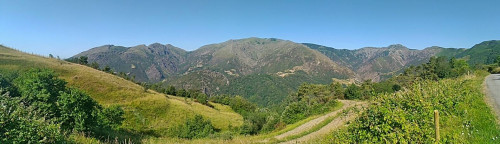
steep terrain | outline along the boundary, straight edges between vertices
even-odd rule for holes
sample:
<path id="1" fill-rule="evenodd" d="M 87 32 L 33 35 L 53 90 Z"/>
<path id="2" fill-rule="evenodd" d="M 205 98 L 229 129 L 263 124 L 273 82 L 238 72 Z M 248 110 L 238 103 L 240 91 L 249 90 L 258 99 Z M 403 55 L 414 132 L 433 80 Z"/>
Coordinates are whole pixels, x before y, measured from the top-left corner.
<path id="1" fill-rule="evenodd" d="M 242 95 L 262 105 L 266 105 L 281 102 L 282 98 L 287 95 L 289 91 L 294 89 L 303 82 L 326 83 L 331 82 L 331 78 L 345 79 L 356 75 L 347 68 L 337 64 L 318 52 L 308 48 L 303 45 L 284 40 L 272 39 L 248 38 L 250 39 L 231 40 L 221 43 L 204 46 L 199 49 L 188 54 L 188 62 L 185 66 L 185 71 L 178 79 L 169 80 L 175 83 L 168 83 L 188 89 L 196 89 L 201 88 L 204 92 L 211 93 L 224 93 Z"/>
<path id="2" fill-rule="evenodd" d="M 379 48 L 371 47 L 367 47 L 355 50 L 337 49 L 319 45 L 307 43 L 303 44 L 322 53 L 329 57 L 332 61 L 336 61 L 356 72 L 360 80 L 367 80 L 380 81 L 389 78 L 393 75 L 398 73 L 405 68 L 411 65 L 418 65 L 427 61 L 433 56 L 440 55 L 454 56 L 454 54 L 463 50 L 459 49 L 455 49 L 435 47 L 431 47 L 421 50 L 410 49 L 402 45 L 398 44 Z M 446 54 L 442 52 L 446 50 Z"/>
<path id="3" fill-rule="evenodd" d="M 162 79 L 165 84 L 187 89 L 196 89 L 211 94 L 224 93 L 244 96 L 262 105 L 266 105 L 279 103 L 288 93 L 304 82 L 317 83 L 330 83 L 332 78 L 344 79 L 355 77 L 355 73 L 349 69 L 332 61 L 322 54 L 303 45 L 289 41 L 276 39 L 247 38 L 249 39 L 231 40 L 217 44 L 206 45 L 197 50 L 190 52 L 186 52 L 169 45 L 153 44 L 148 46 L 142 45 L 128 48 L 116 46 L 105 46 L 94 48 L 73 57 L 88 56 L 89 63 L 96 62 L 102 66 L 109 65 L 116 71 L 128 73 L 140 81 L 156 82 Z"/>
<path id="4" fill-rule="evenodd" d="M 188 52 L 171 45 L 152 44 L 148 46 L 142 45 L 131 47 L 125 47 L 108 45 L 94 48 L 79 54 L 73 57 L 88 56 L 89 63 L 96 62 L 102 66 L 109 65 L 114 71 L 127 73 L 137 81 L 146 82 L 162 82 L 166 85 L 173 85 L 179 88 L 199 90 L 208 94 L 228 94 L 241 95 L 261 105 L 269 105 L 280 103 L 284 97 L 297 88 L 303 82 L 327 84 L 331 82 L 332 78 L 362 81 L 367 80 L 380 81 L 402 72 L 403 69 L 412 65 L 418 65 L 427 61 L 433 56 L 443 56 L 469 59 L 469 63 L 473 65 L 479 63 L 493 63 L 495 56 L 500 53 L 500 41 L 488 41 L 480 43 L 469 49 L 457 48 L 444 48 L 435 46 L 419 50 L 411 49 L 399 44 L 379 48 L 373 47 L 367 47 L 355 50 L 337 49 L 315 44 L 305 43 L 301 44 L 290 41 L 271 38 L 264 39 L 260 38 L 249 38 L 245 39 L 231 40 L 222 43 L 206 45 L 196 50 Z"/>
<path id="5" fill-rule="evenodd" d="M 187 52 L 181 49 L 168 44 L 164 45 L 157 43 L 155 43 L 148 46 L 144 45 L 140 45 L 132 47 L 126 47 L 110 45 L 106 45 L 94 48 L 74 56 L 74 57 L 87 56 L 90 62 L 98 62 L 102 68 L 107 65 L 111 67 L 115 71 L 128 73 L 130 76 L 134 76 L 135 80 L 142 81 L 157 82 L 166 78 L 173 76 L 180 71 L 180 64 L 185 63 Z"/>
<path id="6" fill-rule="evenodd" d="M 87 93 L 100 104 L 104 106 L 117 105 L 121 105 L 125 111 L 125 119 L 121 127 L 128 131 L 135 132 L 149 136 L 163 136 L 168 134 L 168 129 L 179 124 L 183 123 L 186 118 L 199 114 L 211 120 L 216 128 L 225 131 L 230 126 L 238 126 L 242 124 L 243 120 L 242 116 L 232 111 L 230 107 L 214 103 L 212 108 L 193 101 L 173 96 L 167 96 L 151 90 L 146 91 L 143 87 L 124 79 L 89 67 L 71 63 L 60 60 L 32 55 L 20 52 L 6 47 L 0 46 L 0 74 L 14 74 L 32 68 L 46 68 L 54 70 L 63 79 L 68 82 L 68 85 L 82 90 Z M 111 48 L 116 52 L 123 52 L 125 48 L 109 46 L 105 49 Z"/>
<path id="7" fill-rule="evenodd" d="M 462 57 L 468 59 L 469 64 L 490 64 L 494 63 L 496 58 L 500 55 L 500 40 L 493 40 L 489 41 L 485 41 L 475 45 L 471 48 L 466 50 L 463 52 L 456 55 L 458 57 Z"/>

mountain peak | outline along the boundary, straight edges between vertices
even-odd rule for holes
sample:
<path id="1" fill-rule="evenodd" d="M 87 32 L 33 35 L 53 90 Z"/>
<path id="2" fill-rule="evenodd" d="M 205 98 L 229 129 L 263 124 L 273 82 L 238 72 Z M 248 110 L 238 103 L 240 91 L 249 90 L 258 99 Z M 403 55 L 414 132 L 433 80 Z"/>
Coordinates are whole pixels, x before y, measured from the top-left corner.
<path id="1" fill-rule="evenodd" d="M 393 49 L 409 49 L 407 47 L 401 44 L 393 44 L 391 45 L 390 45 L 386 48 Z"/>
<path id="2" fill-rule="evenodd" d="M 149 47 L 158 47 L 165 46 L 163 44 L 156 42 L 157 43 L 153 43 L 149 45 L 147 46 Z"/>

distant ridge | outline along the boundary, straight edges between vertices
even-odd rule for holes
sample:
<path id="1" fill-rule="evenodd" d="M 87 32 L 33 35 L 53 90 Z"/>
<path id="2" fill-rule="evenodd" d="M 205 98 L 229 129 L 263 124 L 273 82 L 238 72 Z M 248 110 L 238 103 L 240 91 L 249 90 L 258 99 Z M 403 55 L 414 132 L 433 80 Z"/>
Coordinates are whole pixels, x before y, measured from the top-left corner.
<path id="1" fill-rule="evenodd" d="M 480 43 L 469 49 L 451 48 L 444 48 L 436 46 L 426 48 L 422 50 L 411 49 L 401 44 L 395 44 L 384 47 L 366 47 L 354 50 L 338 49 L 310 43 L 296 43 L 291 41 L 272 38 L 251 38 L 230 40 L 220 43 L 205 45 L 196 50 L 189 52 L 169 44 L 164 45 L 158 43 L 128 47 L 107 45 L 94 48 L 76 55 L 73 57 L 88 56 L 90 62 L 96 62 L 102 66 L 109 65 L 114 71 L 129 73 L 134 76 L 136 80 L 147 82 L 161 82 L 165 84 L 187 89 L 197 89 L 209 94 L 233 94 L 242 95 L 261 105 L 269 105 L 281 102 L 288 92 L 294 90 L 302 83 L 330 83 L 332 78 L 362 81 L 366 80 L 381 81 L 401 72 L 405 68 L 411 65 L 418 65 L 427 61 L 431 56 L 445 56 L 469 59 L 470 64 L 482 62 L 492 63 L 493 55 L 499 52 L 499 41 L 488 41 Z"/>

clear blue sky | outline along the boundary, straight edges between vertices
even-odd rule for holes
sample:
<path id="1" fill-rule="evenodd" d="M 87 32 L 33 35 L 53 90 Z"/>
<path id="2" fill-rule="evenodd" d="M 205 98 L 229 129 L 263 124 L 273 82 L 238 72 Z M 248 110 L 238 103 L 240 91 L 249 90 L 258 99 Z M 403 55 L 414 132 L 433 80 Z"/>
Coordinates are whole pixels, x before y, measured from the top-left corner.
<path id="1" fill-rule="evenodd" d="M 0 44 L 18 49 L 43 55 L 54 54 L 65 58 L 94 47 L 109 44 L 129 46 L 158 42 L 164 44 L 168 43 L 187 50 L 194 50 L 206 44 L 223 42 L 227 40 L 251 37 L 267 38 L 271 37 L 289 40 L 296 42 L 309 42 L 337 48 L 355 49 L 367 46 L 380 47 L 398 43 L 414 49 L 422 49 L 429 46 L 458 47 L 468 48 L 482 41 L 496 39 L 500 39 L 500 0 L 477 0 L 473 1 L 459 0 L 359 0 L 326 1 L 262 0 L 243 1 L 239 0 L 208 0 L 190 1 L 186 0 L 170 1 L 89 0 L 74 1 L 40 0 L 0 0 Z"/>

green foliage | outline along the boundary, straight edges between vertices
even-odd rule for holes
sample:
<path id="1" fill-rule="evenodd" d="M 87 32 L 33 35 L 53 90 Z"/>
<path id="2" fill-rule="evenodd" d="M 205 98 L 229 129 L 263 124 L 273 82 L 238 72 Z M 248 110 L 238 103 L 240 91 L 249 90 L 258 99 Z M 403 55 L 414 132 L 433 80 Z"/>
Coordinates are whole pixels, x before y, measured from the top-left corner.
<path id="1" fill-rule="evenodd" d="M 112 70 L 111 69 L 107 64 L 103 69 L 104 72 L 112 73 Z"/>
<path id="2" fill-rule="evenodd" d="M 211 134 L 215 133 L 215 129 L 212 125 L 210 121 L 211 120 L 206 120 L 200 115 L 196 115 L 192 118 L 188 118 L 185 122 L 185 123 L 176 127 L 172 129 L 171 128 L 171 133 L 175 136 L 181 138 L 191 139 L 202 138 L 209 136 Z"/>
<path id="3" fill-rule="evenodd" d="M 91 67 L 95 69 L 99 69 L 100 67 L 98 63 L 97 62 L 93 62 L 90 64 L 90 68 Z"/>
<path id="4" fill-rule="evenodd" d="M 500 66 L 500 56 L 498 56 L 496 60 L 497 65 Z"/>
<path id="5" fill-rule="evenodd" d="M 383 94 L 378 96 L 375 100 L 347 129 L 333 133 L 327 140 L 328 143 L 435 143 L 434 134 L 433 111 L 438 109 L 440 113 L 441 141 L 440 143 L 464 143 L 468 142 L 487 143 L 499 143 L 495 138 L 500 135 L 500 131 L 496 125 L 495 119 L 490 109 L 484 102 L 484 96 L 481 92 L 484 74 L 477 74 L 475 78 L 462 77 L 457 79 L 446 79 L 437 81 L 431 80 L 420 80 L 408 87 L 407 90 L 393 94 Z"/>
<path id="6" fill-rule="evenodd" d="M 123 116 L 124 114 L 124 110 L 118 105 L 112 105 L 111 107 L 105 108 L 99 113 L 99 117 L 101 121 L 102 124 L 100 125 L 109 126 L 114 129 L 117 129 L 122 123 L 125 120 Z"/>
<path id="7" fill-rule="evenodd" d="M 47 118 L 52 118 L 60 115 L 59 114 L 57 108 L 56 102 L 61 92 L 65 92 L 65 86 L 66 82 L 62 80 L 57 78 L 53 71 L 47 70 L 35 69 L 31 69 L 14 80 L 14 85 L 18 88 L 21 95 L 20 99 L 25 105 L 29 106 L 33 106 L 39 112 L 47 114 Z"/>
<path id="8" fill-rule="evenodd" d="M 81 56 L 77 58 L 72 58 L 66 59 L 66 61 L 80 64 L 85 65 L 89 64 L 88 63 L 88 57 L 86 56 Z"/>
<path id="9" fill-rule="evenodd" d="M 244 121 L 243 125 L 239 129 L 239 133 L 247 135 L 247 134 L 252 135 L 264 132 L 269 132 L 274 130 L 276 124 L 280 121 L 279 117 L 277 113 L 269 110 L 270 109 L 260 109 L 253 103 L 240 96 L 221 95 L 218 95 L 210 97 L 210 101 L 223 104 L 228 105 L 235 111 L 240 114 L 244 117 Z"/>
<path id="10" fill-rule="evenodd" d="M 440 79 L 449 78 L 455 78 L 459 76 L 467 73 L 471 70 L 466 60 L 462 59 L 456 59 L 454 58 L 448 59 L 445 57 L 431 57 L 428 63 L 417 66 L 410 66 L 409 68 L 405 69 L 403 73 L 398 76 L 391 78 L 389 81 L 402 85 L 403 87 L 411 85 L 414 81 L 422 79 L 434 80 L 436 81 Z"/>
<path id="11" fill-rule="evenodd" d="M 326 85 L 310 84 L 304 83 L 298 88 L 297 93 L 290 94 L 285 101 L 284 106 L 283 104 L 284 109 L 281 113 L 281 121 L 287 124 L 291 124 L 306 118 L 311 115 L 324 113 L 329 111 L 339 103 L 335 99 L 340 97 L 344 97 L 342 86 L 338 83 L 333 83 L 327 87 Z"/>
<path id="12" fill-rule="evenodd" d="M 293 102 L 287 105 L 281 116 L 282 121 L 288 124 L 290 124 L 296 122 L 305 118 L 309 115 L 307 105 L 307 103 L 303 102 Z"/>
<path id="13" fill-rule="evenodd" d="M 208 105 L 208 99 L 207 95 L 202 93 L 198 93 L 198 95 L 196 97 L 197 101 L 202 104 L 207 105 Z"/>
<path id="14" fill-rule="evenodd" d="M 18 77 L 13 80 L 13 85 L 9 80 L 4 78 L 0 74 L 0 94 L 2 94 L 0 101 L 0 130 L 1 140 L 10 143 L 58 143 L 63 141 L 67 133 L 76 132 L 81 132 L 91 134 L 91 136 L 102 136 L 107 134 L 103 132 L 112 127 L 116 128 L 124 120 L 119 118 L 123 115 L 123 110 L 113 107 L 104 110 L 100 105 L 86 94 L 77 89 L 65 87 L 66 82 L 58 78 L 53 71 L 45 69 L 32 69 L 23 73 Z"/>
<path id="15" fill-rule="evenodd" d="M 168 86 L 168 88 L 166 90 L 166 94 L 171 95 L 176 95 L 176 88 L 173 86 L 172 85 Z"/>
<path id="16" fill-rule="evenodd" d="M 361 96 L 361 91 L 359 87 L 354 84 L 349 85 L 346 89 L 345 94 L 345 98 L 348 99 L 360 99 L 362 95 Z"/>
<path id="17" fill-rule="evenodd" d="M 336 98 L 340 99 L 344 99 L 344 89 L 340 83 L 336 82 L 332 83 L 330 85 L 330 92 L 332 92 L 333 93 L 333 97 Z"/>
<path id="18" fill-rule="evenodd" d="M 21 104 L 21 100 L 18 98 L 10 96 L 8 91 L 3 91 L 7 88 L 3 87 L 0 87 L 0 96 L 0 143 L 63 143 L 65 140 L 61 130 L 60 125 L 53 121 L 43 118 L 43 114 L 39 113 L 36 113 L 33 107 L 27 107 Z"/>
<path id="19" fill-rule="evenodd" d="M 271 114 L 269 115 L 268 115 L 266 119 L 266 123 L 262 126 L 261 132 L 266 133 L 266 132 L 270 132 L 281 127 L 279 127 L 280 125 L 280 118 L 278 114 Z"/>
<path id="20" fill-rule="evenodd" d="M 455 57 L 462 58 L 467 58 L 470 65 L 483 64 L 493 64 L 494 62 L 500 54 L 500 41 L 496 40 L 491 40 L 493 41 L 485 41 L 475 45 L 472 48 L 468 49 L 461 53 L 456 55 Z"/>
<path id="21" fill-rule="evenodd" d="M 58 121 L 61 122 L 61 128 L 68 130 L 75 130 L 81 132 L 88 132 L 94 129 L 99 128 L 98 118 L 97 116 L 101 107 L 91 98 L 87 95 L 80 91 L 76 89 L 69 89 L 68 93 L 64 92 L 60 92 L 56 103 L 59 110 L 60 116 L 58 117 Z"/>

